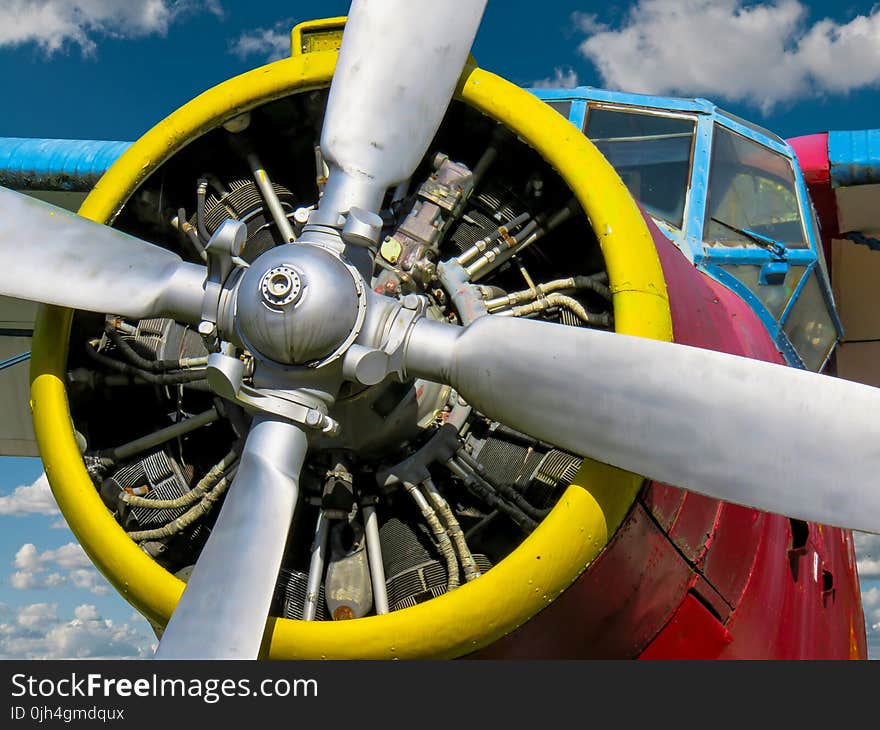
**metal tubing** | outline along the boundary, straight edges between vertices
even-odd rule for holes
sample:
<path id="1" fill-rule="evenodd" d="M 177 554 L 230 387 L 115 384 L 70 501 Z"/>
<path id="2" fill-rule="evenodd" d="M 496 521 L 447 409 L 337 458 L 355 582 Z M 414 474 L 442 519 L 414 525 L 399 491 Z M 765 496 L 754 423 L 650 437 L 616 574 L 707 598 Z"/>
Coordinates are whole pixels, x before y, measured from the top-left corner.
<path id="1" fill-rule="evenodd" d="M 466 270 L 473 282 L 483 277 L 492 271 L 511 256 L 520 251 L 537 239 L 537 236 L 541 229 L 537 221 L 532 219 L 513 238 L 508 237 L 488 251 L 483 252 L 481 256 L 467 266 Z"/>
<path id="2" fill-rule="evenodd" d="M 178 422 L 153 433 L 109 450 L 102 455 L 115 461 L 120 461 L 190 432 L 215 421 L 219 418 L 218 410 L 213 407 L 204 412 Z"/>
<path id="3" fill-rule="evenodd" d="M 329 522 L 324 511 L 320 510 L 311 551 L 311 557 L 307 585 L 306 597 L 303 609 L 303 621 L 311 621 L 315 619 L 320 588 L 323 573 L 329 533 Z"/>
<path id="4" fill-rule="evenodd" d="M 255 153 L 248 153 L 247 158 L 256 183 L 263 197 L 275 223 L 283 238 L 288 242 L 294 242 L 296 238 L 286 214 L 268 176 L 259 159 Z"/>
<path id="5" fill-rule="evenodd" d="M 498 246 L 466 268 L 471 277 L 471 281 L 475 281 L 486 276 L 512 257 L 519 253 L 572 217 L 577 209 L 576 201 L 572 200 L 542 225 L 533 220 L 519 232 L 515 239 L 515 247 Z"/>
<path id="6" fill-rule="evenodd" d="M 380 537 L 375 505 L 363 505 L 363 515 L 367 548 L 375 610 L 377 614 L 387 614 L 390 610 L 386 587 L 386 579 L 382 557 Z"/>
<path id="7" fill-rule="evenodd" d="M 477 257 L 486 251 L 491 244 L 506 230 L 508 233 L 524 223 L 529 219 L 531 213 L 525 212 L 517 216 L 507 223 L 497 228 L 491 233 L 481 239 L 457 257 L 458 262 L 463 266 L 469 264 Z"/>

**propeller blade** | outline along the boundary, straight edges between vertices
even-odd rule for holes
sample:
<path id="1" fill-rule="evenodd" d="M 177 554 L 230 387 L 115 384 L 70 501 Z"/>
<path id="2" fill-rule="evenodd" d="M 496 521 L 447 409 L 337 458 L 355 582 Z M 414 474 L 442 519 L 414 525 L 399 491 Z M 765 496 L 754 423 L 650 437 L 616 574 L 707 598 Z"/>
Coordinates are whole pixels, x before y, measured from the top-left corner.
<path id="1" fill-rule="evenodd" d="M 111 313 L 137 318 L 165 315 L 187 322 L 199 322 L 201 313 L 205 270 L 203 266 L 187 263 L 174 253 L 25 195 L 0 187 L 0 258 L 3 262 L 3 271 L 0 277 L 0 295 L 102 313 Z"/>
<path id="2" fill-rule="evenodd" d="M 421 319 L 413 327 L 404 360 L 406 374 L 452 385 L 475 409 L 518 430 L 576 453 L 641 475 L 726 501 L 809 521 L 880 533 L 880 389 L 792 368 L 681 345 L 526 319 L 484 316 L 465 328 Z"/>
<path id="3" fill-rule="evenodd" d="M 212 532 L 200 555 L 184 592 L 162 636 L 155 659 L 256 659 L 261 645 L 297 501 L 299 478 L 307 449 L 306 434 L 290 422 L 257 416 L 247 438 L 238 470 Z"/>
<path id="4" fill-rule="evenodd" d="M 320 145 L 330 171 L 320 206 L 322 214 L 334 216 L 356 207 L 377 212 L 387 188 L 408 178 L 423 157 L 443 118 L 478 29 L 487 0 L 457 0 L 451 3 L 434 0 L 353 0 L 346 25 L 338 62 L 330 92 Z"/>

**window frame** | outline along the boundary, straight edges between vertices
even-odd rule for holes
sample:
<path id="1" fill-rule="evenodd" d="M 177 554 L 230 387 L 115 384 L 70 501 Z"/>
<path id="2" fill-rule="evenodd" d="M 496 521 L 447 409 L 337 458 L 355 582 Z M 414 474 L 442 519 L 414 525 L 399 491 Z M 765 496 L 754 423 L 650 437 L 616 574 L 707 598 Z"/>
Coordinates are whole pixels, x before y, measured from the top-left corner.
<path id="1" fill-rule="evenodd" d="M 807 226 L 804 201 L 799 188 L 797 176 L 797 168 L 790 154 L 783 153 L 776 149 L 722 123 L 721 119 L 716 118 L 713 123 L 710 148 L 706 169 L 706 193 L 704 198 L 702 227 L 700 231 L 700 238 L 705 249 L 714 252 L 718 250 L 752 250 L 756 249 L 765 252 L 769 261 L 770 252 L 758 246 L 742 242 L 727 244 L 721 244 L 708 240 L 705 235 L 707 227 L 709 198 L 712 178 L 716 134 L 719 127 L 726 132 L 745 140 L 754 145 L 765 149 L 776 155 L 786 163 L 791 173 L 791 188 L 799 217 L 803 242 L 803 246 L 792 246 L 780 241 L 789 256 L 794 251 L 800 251 L 814 249 L 810 226 Z"/>
<path id="2" fill-rule="evenodd" d="M 699 115 L 695 113 L 682 112 L 601 101 L 589 100 L 586 105 L 582 122 L 581 131 L 588 139 L 587 130 L 591 111 L 597 109 L 605 111 L 609 111 L 691 121 L 694 125 L 689 154 L 688 165 L 688 170 L 682 214 L 682 221 L 681 226 L 675 225 L 672 221 L 652 215 L 649 211 L 645 211 L 658 226 L 669 233 L 683 235 L 687 229 L 691 214 L 692 196 L 697 148 L 697 137 L 699 126 Z"/>

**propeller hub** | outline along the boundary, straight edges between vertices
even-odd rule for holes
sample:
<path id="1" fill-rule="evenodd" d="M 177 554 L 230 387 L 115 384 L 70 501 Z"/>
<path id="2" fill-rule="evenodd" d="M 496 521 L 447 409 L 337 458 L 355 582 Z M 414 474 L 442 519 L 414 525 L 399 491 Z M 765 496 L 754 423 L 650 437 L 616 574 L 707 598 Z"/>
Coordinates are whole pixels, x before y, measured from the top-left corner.
<path id="1" fill-rule="evenodd" d="M 302 281 L 297 272 L 288 266 L 282 265 L 269 270 L 262 279 L 260 290 L 264 302 L 270 306 L 282 307 L 295 302 L 302 292 Z"/>
<path id="2" fill-rule="evenodd" d="M 257 258 L 245 273 L 237 290 L 235 325 L 243 344 L 255 354 L 285 365 L 307 365 L 316 367 L 327 363 L 342 355 L 358 334 L 365 310 L 365 287 L 358 273 L 329 250 L 305 242 L 276 247 Z"/>

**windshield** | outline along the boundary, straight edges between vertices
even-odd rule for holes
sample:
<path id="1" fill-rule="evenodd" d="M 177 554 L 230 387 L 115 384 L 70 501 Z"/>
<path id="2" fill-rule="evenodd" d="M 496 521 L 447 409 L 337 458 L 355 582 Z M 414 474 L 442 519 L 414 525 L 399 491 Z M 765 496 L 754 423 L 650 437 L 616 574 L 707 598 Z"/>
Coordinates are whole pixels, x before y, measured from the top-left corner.
<path id="1" fill-rule="evenodd" d="M 691 119 L 661 116 L 645 113 L 598 107 L 590 107 L 585 132 L 616 170 L 631 193 L 653 217 L 662 219 L 681 229 L 690 174 L 695 121 Z"/>
<path id="2" fill-rule="evenodd" d="M 795 188 L 794 175 L 790 161 L 786 157 L 716 124 L 713 144 L 704 235 L 706 242 L 738 246 L 760 246 L 749 233 L 756 234 L 792 248 L 803 248 L 807 245 Z"/>

